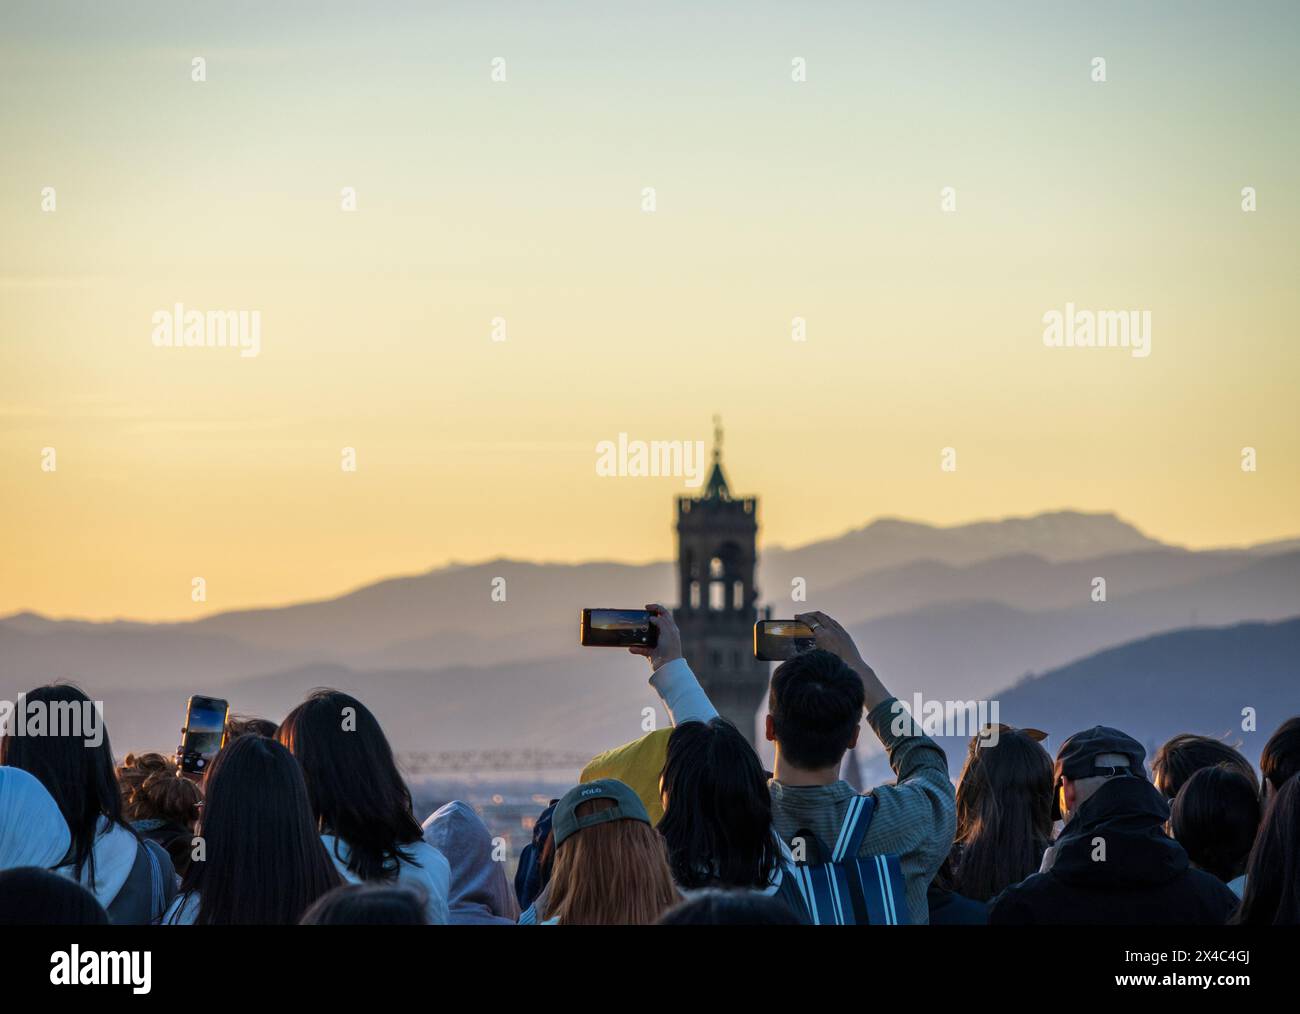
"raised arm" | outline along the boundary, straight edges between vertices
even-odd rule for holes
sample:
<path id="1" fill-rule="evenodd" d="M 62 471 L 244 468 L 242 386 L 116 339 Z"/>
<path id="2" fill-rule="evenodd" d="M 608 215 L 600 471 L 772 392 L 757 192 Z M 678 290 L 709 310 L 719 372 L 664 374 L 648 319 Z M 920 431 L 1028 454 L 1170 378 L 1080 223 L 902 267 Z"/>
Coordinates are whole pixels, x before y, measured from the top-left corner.
<path id="1" fill-rule="evenodd" d="M 674 726 L 690 721 L 708 721 L 718 716 L 718 712 L 699 683 L 682 654 L 680 635 L 670 611 L 661 604 L 650 604 L 646 607 L 651 616 L 651 622 L 659 631 L 655 648 L 637 647 L 628 648 L 630 652 L 647 658 L 653 673 L 649 681 L 663 703 Z"/>
<path id="2" fill-rule="evenodd" d="M 813 629 L 819 647 L 834 652 L 863 679 L 867 723 L 886 750 L 896 783 L 873 788 L 877 807 L 863 849 L 867 853 L 898 853 L 913 919 L 922 922 L 927 920 L 926 889 L 951 847 L 956 827 L 955 792 L 949 776 L 945 751 L 924 733 L 899 701 L 893 697 L 859 653 L 850 636 L 837 622 L 819 611 L 796 617 Z"/>
<path id="3" fill-rule="evenodd" d="M 674 726 L 690 721 L 708 721 L 719 715 L 682 655 L 679 634 L 670 612 L 662 604 L 647 605 L 652 623 L 660 630 L 655 648 L 632 647 L 628 651 L 647 658 L 652 671 L 650 683 L 662 701 Z M 616 778 L 631 786 L 642 800 L 653 823 L 657 823 L 663 813 L 659 784 L 671 729 L 660 729 L 647 733 L 638 739 L 593 758 L 582 771 L 579 781 L 586 782 L 601 778 Z"/>

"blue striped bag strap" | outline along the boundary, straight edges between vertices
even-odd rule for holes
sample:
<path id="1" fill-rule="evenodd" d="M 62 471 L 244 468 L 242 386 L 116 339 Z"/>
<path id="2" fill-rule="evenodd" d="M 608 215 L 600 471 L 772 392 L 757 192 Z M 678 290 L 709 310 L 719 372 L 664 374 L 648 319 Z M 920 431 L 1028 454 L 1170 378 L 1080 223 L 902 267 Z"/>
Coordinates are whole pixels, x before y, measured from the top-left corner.
<path id="1" fill-rule="evenodd" d="M 875 801 L 873 795 L 859 796 L 854 802 L 861 801 L 856 809 L 851 806 L 837 851 L 845 863 L 844 872 L 853 909 L 860 921 L 875 924 L 897 925 L 910 923 L 910 914 L 906 903 L 905 884 L 898 855 L 889 854 L 861 856 L 862 846 L 874 815 Z"/>
<path id="2" fill-rule="evenodd" d="M 858 852 L 874 811 L 874 796 L 862 795 L 851 798 L 831 855 L 831 863 L 825 869 L 836 904 L 837 924 L 864 925 L 879 921 L 868 902 L 868 896 L 859 871 Z"/>
<path id="3" fill-rule="evenodd" d="M 830 850 L 811 829 L 801 828 L 792 836 L 791 841 L 800 844 L 800 854 L 804 857 L 793 862 L 793 871 L 796 885 L 803 898 L 812 922 L 818 925 L 836 924 L 842 921 L 839 917 L 840 908 L 834 896 L 833 883 L 833 867 L 830 863 Z"/>
<path id="4" fill-rule="evenodd" d="M 858 855 L 874 814 L 875 798 L 870 794 L 852 797 L 831 856 L 831 861 L 837 863 L 854 858 Z"/>

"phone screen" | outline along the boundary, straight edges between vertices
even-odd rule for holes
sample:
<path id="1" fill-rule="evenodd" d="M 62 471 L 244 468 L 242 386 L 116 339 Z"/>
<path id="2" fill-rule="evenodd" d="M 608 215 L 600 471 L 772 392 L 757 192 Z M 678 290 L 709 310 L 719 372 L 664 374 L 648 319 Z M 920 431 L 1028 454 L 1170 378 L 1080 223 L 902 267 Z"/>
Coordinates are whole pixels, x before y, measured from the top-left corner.
<path id="1" fill-rule="evenodd" d="M 628 646 L 642 646 L 653 647 L 657 644 L 658 628 L 651 624 L 649 611 L 644 610 L 602 609 L 583 609 L 579 643 L 585 646 L 623 647 Z"/>
<path id="2" fill-rule="evenodd" d="M 220 699 L 198 696 L 190 697 L 181 752 L 181 770 L 188 772 L 202 773 L 209 766 L 223 745 L 228 707 L 227 702 Z"/>
<path id="3" fill-rule="evenodd" d="M 815 647 L 815 636 L 812 630 L 804 623 L 794 620 L 763 620 L 755 624 L 754 633 L 754 654 L 757 659 L 768 661 L 784 661 Z"/>

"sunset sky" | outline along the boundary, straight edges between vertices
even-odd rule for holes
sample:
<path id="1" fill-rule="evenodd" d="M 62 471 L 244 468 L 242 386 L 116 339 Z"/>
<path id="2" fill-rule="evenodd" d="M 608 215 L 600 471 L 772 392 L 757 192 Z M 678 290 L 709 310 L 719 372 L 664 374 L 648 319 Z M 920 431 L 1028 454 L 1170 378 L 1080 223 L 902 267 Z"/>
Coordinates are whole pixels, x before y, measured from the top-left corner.
<path id="1" fill-rule="evenodd" d="M 383 576 L 502 556 L 546 560 L 657 560 L 672 556 L 672 496 L 686 491 L 682 478 L 600 478 L 594 449 L 601 440 L 705 440 L 721 414 L 732 487 L 760 496 L 764 543 L 792 545 L 837 534 L 886 514 L 943 524 L 1052 509 L 1112 510 L 1156 537 L 1201 548 L 1300 535 L 1300 196 L 1297 192 L 1300 7 L 1294 3 L 550 3 L 181 3 L 4 2 L 0 22 L 0 613 L 157 619 L 330 596 Z M 1152 313 L 1151 353 L 1044 347 L 1043 315 L 1066 306 Z M 179 302 L 192 309 L 260 311 L 262 351 L 154 347 L 151 316 Z M 191 577 L 206 578 L 208 602 L 191 602 Z M 1241 471 L 1245 446 L 1257 448 L 1258 471 Z M 356 188 L 357 210 L 340 210 L 342 188 Z M 956 449 L 957 471 L 940 470 L 943 448 Z M 1257 211 L 1242 211 L 1242 187 L 1255 188 Z M 342 448 L 356 448 L 356 472 L 341 469 Z M 794 317 L 806 319 L 807 341 L 791 340 Z M 941 210 L 942 188 L 955 187 L 956 210 Z M 58 210 L 41 210 L 44 187 L 54 187 Z M 206 60 L 206 81 L 191 80 L 193 58 Z M 505 318 L 506 341 L 492 341 L 493 318 Z M 792 81 L 793 59 L 805 59 L 807 81 Z"/>

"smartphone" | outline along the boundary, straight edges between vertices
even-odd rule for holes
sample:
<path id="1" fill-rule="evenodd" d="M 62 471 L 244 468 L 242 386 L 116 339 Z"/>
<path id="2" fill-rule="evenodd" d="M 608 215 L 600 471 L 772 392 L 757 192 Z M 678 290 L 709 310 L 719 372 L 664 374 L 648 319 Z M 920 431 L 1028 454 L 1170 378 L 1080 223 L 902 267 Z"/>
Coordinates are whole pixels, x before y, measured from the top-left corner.
<path id="1" fill-rule="evenodd" d="M 754 654 L 756 659 L 767 661 L 784 661 L 815 647 L 815 634 L 808 625 L 795 620 L 760 620 L 754 626 Z"/>
<path id="2" fill-rule="evenodd" d="M 658 628 L 650 622 L 651 616 L 647 610 L 599 609 L 582 609 L 580 633 L 580 644 L 584 646 L 607 647 L 630 647 L 635 646 L 656 647 L 658 638 Z"/>
<path id="3" fill-rule="evenodd" d="M 180 758 L 179 768 L 182 773 L 203 774 L 224 744 L 228 706 L 228 702 L 222 699 L 198 695 L 189 698 L 179 754 Z"/>

